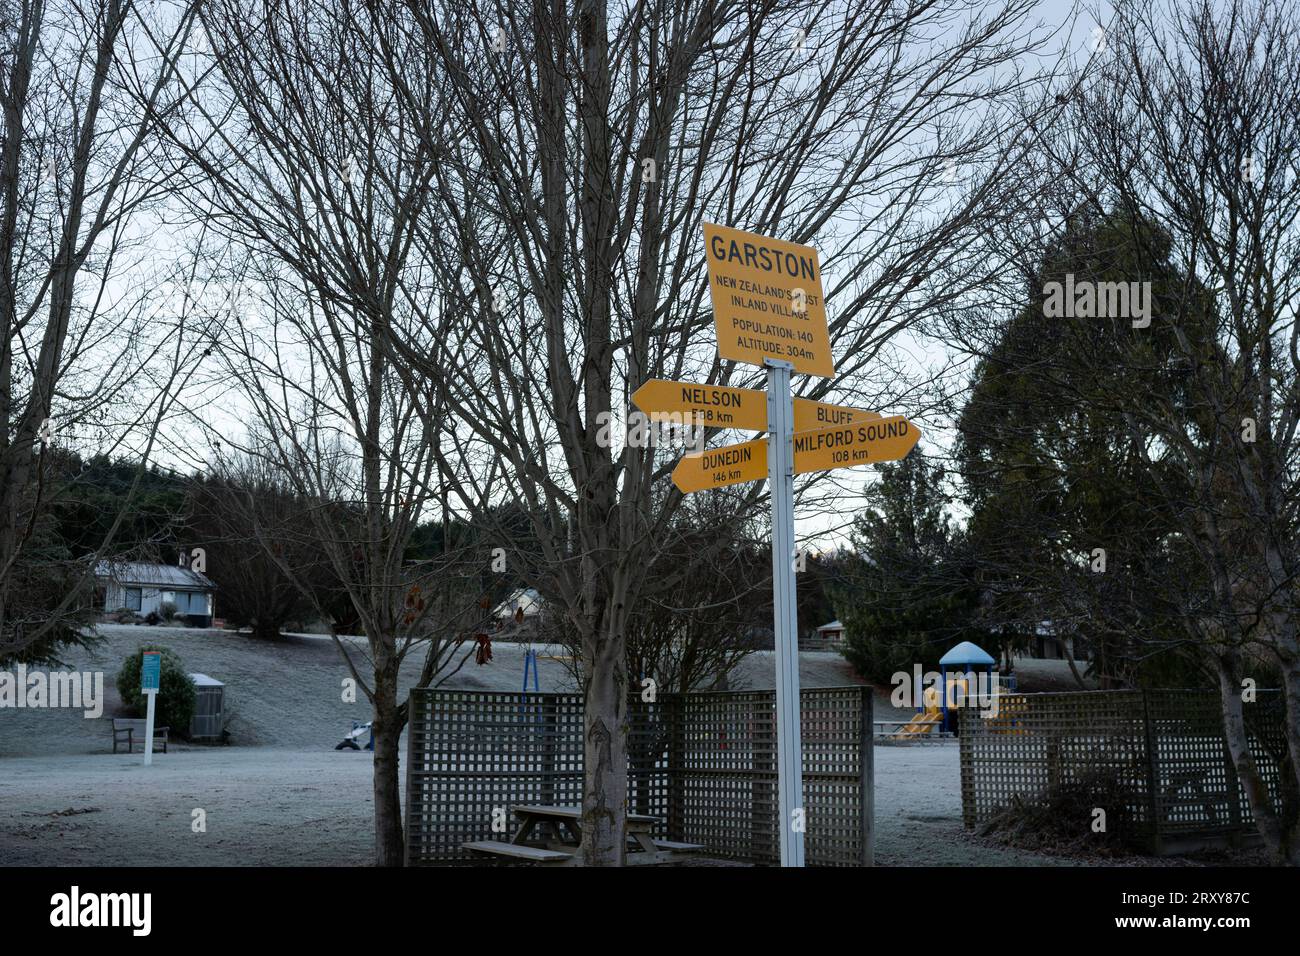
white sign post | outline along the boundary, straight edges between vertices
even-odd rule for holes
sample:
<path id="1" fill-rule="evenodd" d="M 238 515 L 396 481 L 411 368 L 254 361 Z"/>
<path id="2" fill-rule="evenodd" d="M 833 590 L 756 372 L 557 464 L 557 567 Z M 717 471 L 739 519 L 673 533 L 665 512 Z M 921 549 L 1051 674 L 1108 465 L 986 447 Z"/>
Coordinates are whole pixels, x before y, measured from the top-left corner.
<path id="1" fill-rule="evenodd" d="M 778 801 L 780 816 L 780 855 L 782 867 L 801 867 L 805 866 L 800 711 L 800 681 L 798 667 L 796 583 L 795 578 L 793 410 L 791 387 L 792 363 L 767 359 L 768 442 L 769 488 L 771 497 L 774 622 L 776 677 Z"/>
<path id="2" fill-rule="evenodd" d="M 152 763 L 154 742 L 155 708 L 158 689 L 144 690 L 147 697 L 146 734 L 143 764 L 149 767 Z"/>
<path id="3" fill-rule="evenodd" d="M 143 766 L 150 766 L 152 762 L 154 738 L 156 696 L 160 686 L 161 654 L 156 652 L 143 652 L 141 674 L 141 690 L 147 697 L 147 707 Z"/>

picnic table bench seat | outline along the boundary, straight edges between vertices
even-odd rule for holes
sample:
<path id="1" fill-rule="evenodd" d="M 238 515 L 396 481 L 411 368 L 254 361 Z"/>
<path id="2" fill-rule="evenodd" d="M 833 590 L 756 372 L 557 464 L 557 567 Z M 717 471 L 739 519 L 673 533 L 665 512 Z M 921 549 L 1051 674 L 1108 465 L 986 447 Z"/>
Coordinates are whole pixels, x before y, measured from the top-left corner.
<path id="1" fill-rule="evenodd" d="M 701 844 L 673 841 L 655 838 L 653 842 L 657 849 L 674 852 L 681 852 L 685 853 L 702 851 L 707 848 Z"/>
<path id="2" fill-rule="evenodd" d="M 138 741 L 142 749 L 145 743 L 146 719 L 138 718 L 113 718 L 112 724 L 113 734 L 113 753 L 117 754 L 119 745 L 125 743 L 127 753 L 134 753 L 134 744 Z M 169 727 L 163 726 L 154 728 L 154 735 L 155 745 L 161 741 L 162 752 L 167 753 Z"/>
<path id="3" fill-rule="evenodd" d="M 481 853 L 541 863 L 553 863 L 568 862 L 573 859 L 573 854 L 564 852 L 500 841 L 476 841 L 463 844 L 463 848 Z"/>

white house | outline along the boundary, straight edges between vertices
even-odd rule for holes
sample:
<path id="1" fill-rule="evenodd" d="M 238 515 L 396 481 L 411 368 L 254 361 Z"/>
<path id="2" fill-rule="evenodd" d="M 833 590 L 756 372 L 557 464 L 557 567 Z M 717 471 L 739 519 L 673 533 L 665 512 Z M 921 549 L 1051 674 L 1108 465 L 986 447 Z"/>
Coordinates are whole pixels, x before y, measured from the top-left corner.
<path id="1" fill-rule="evenodd" d="M 104 593 L 103 609 L 107 614 L 125 608 L 144 616 L 157 611 L 163 603 L 173 603 L 178 614 L 195 627 L 211 627 L 215 584 L 203 574 L 184 567 L 146 562 L 113 562 L 105 561 L 96 566 L 97 585 Z"/>

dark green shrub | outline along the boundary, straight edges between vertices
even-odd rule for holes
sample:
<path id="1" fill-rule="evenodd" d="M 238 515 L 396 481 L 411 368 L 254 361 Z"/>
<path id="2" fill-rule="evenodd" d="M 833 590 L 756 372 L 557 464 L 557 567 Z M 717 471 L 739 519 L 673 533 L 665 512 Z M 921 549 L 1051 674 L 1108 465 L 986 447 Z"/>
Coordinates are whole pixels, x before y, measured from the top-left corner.
<path id="1" fill-rule="evenodd" d="M 157 697 L 155 718 L 156 726 L 167 726 L 174 734 L 187 735 L 195 707 L 196 695 L 194 684 L 186 672 L 178 655 L 170 649 L 155 645 L 142 645 L 134 654 L 127 657 L 117 675 L 116 684 L 120 697 L 136 716 L 145 717 L 147 706 L 146 695 L 140 691 L 142 653 L 146 651 L 161 651 L 161 665 L 160 688 Z"/>
<path id="2" fill-rule="evenodd" d="M 1000 842 L 1023 848 L 1084 855 L 1123 855 L 1148 849 L 1148 831 L 1134 819 L 1132 808 L 1145 798 L 1116 772 L 1101 769 L 1081 774 L 1078 778 L 1050 786 L 1031 800 L 1017 794 L 981 828 L 981 835 L 992 836 Z M 1093 829 L 1095 809 L 1105 809 L 1106 829 L 1100 833 Z"/>

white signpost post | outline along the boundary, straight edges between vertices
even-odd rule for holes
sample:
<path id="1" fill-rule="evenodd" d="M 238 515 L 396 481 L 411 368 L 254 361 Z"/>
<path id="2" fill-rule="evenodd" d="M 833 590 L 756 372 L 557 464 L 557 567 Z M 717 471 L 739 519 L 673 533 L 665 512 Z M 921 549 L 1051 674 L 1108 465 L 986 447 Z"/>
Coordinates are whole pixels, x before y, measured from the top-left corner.
<path id="1" fill-rule="evenodd" d="M 800 711 L 800 683 L 798 665 L 794 513 L 793 403 L 790 383 L 793 366 L 789 362 L 767 359 L 767 373 L 769 486 L 772 514 L 772 545 L 778 763 L 778 803 L 782 817 L 780 828 L 780 853 L 782 867 L 802 867 L 805 863 Z"/>
<path id="2" fill-rule="evenodd" d="M 161 652 L 143 652 L 141 675 L 141 690 L 147 697 L 147 707 L 143 765 L 150 766 L 152 762 L 154 739 L 156 697 L 160 687 Z"/>

